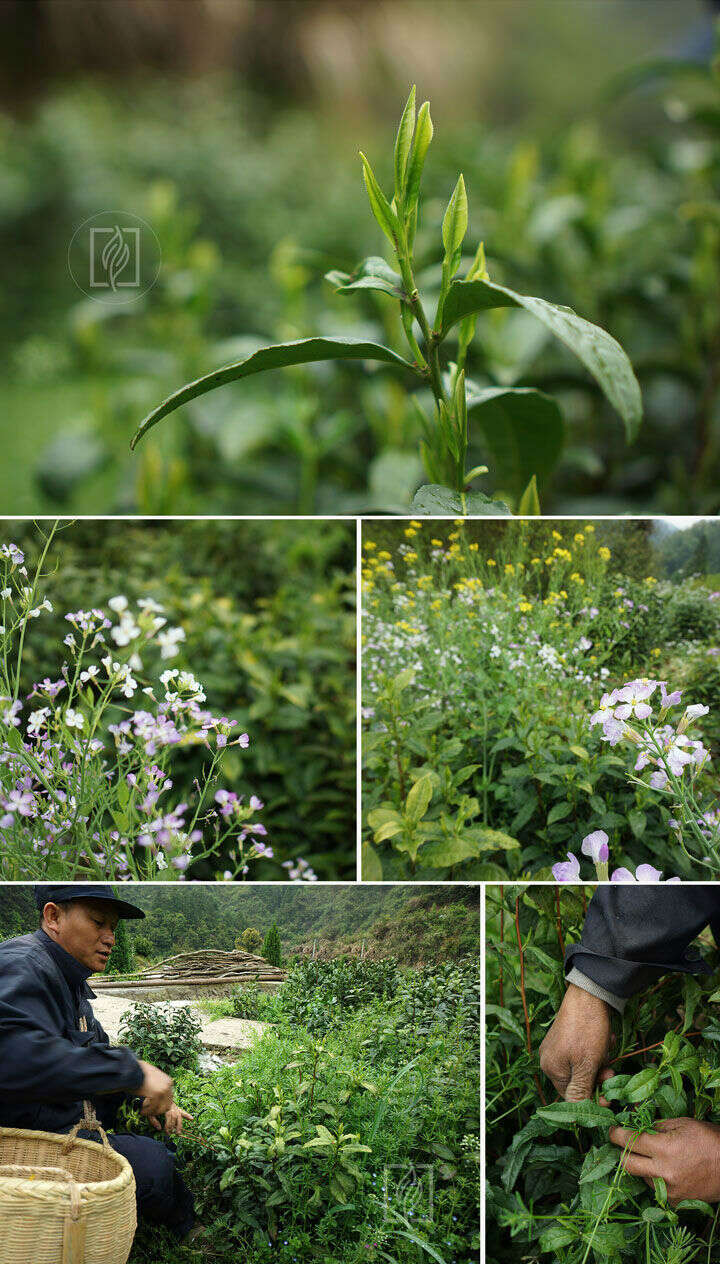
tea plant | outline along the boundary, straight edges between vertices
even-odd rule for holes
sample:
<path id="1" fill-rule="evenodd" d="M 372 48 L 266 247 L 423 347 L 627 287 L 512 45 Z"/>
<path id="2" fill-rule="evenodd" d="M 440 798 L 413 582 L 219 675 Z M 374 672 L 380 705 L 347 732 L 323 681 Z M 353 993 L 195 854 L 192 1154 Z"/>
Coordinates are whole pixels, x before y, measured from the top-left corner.
<path id="1" fill-rule="evenodd" d="M 368 257 L 350 274 L 334 271 L 326 276 L 341 295 L 371 289 L 391 296 L 399 303 L 402 325 L 412 357 L 410 361 L 390 347 L 361 338 L 315 337 L 264 347 L 177 390 L 144 419 L 131 442 L 133 448 L 157 423 L 184 404 L 226 384 L 275 368 L 337 359 L 375 361 L 399 368 L 429 391 L 434 406 L 431 414 L 412 396 L 422 432 L 420 452 L 429 483 L 417 492 L 412 504 L 417 513 L 509 513 L 506 504 L 470 489 L 473 481 L 488 472 L 485 466 L 467 467 L 470 422 L 476 422 L 498 462 L 504 462 L 509 446 L 516 450 L 520 482 L 517 503 L 519 513 L 539 513 L 538 483 L 551 472 L 561 453 L 564 433 L 562 416 L 556 401 L 542 392 L 526 387 L 483 387 L 466 377 L 465 364 L 479 313 L 505 308 L 525 310 L 580 359 L 624 422 L 628 441 L 636 437 L 642 414 L 640 389 L 624 350 L 607 332 L 576 315 L 572 309 L 522 294 L 490 280 L 481 242 L 461 281 L 457 279 L 468 222 L 468 205 L 463 174 L 458 179 L 443 217 L 441 275 L 428 277 L 428 289 L 436 300 L 432 326 L 416 280 L 414 251 L 421 179 L 433 132 L 428 101 L 416 113 L 414 85 L 401 118 L 394 149 L 394 193 L 391 201 L 385 196 L 365 155 L 361 153 L 363 175 L 373 215 L 391 245 L 397 271 L 382 257 Z M 455 359 L 442 363 L 440 350 L 452 332 Z"/>
<path id="2" fill-rule="evenodd" d="M 684 717 L 668 728 L 668 710 L 632 729 L 642 746 L 634 771 L 595 718 L 600 697 L 620 714 L 636 715 L 644 689 L 680 704 L 680 693 L 661 682 L 687 668 L 689 644 L 669 639 L 687 595 L 686 586 L 619 574 L 599 526 L 498 524 L 493 544 L 485 539 L 486 525 L 458 521 L 450 532 L 418 522 L 381 528 L 389 549 L 365 532 L 363 573 L 364 871 L 365 878 L 494 878 L 527 873 L 579 880 L 578 845 L 608 872 L 609 858 L 623 881 L 655 875 L 698 876 L 699 860 L 710 865 L 717 804 L 712 765 L 713 714 L 691 693 L 683 693 Z M 704 663 L 718 638 L 716 602 L 704 583 L 692 598 L 707 611 L 707 642 L 693 642 Z M 641 769 L 655 759 L 665 760 L 664 742 L 668 744 L 668 781 L 660 787 L 660 768 Z M 687 769 L 677 776 L 678 759 Z"/>
<path id="3" fill-rule="evenodd" d="M 596 1100 L 551 1102 L 548 1083 L 540 1074 L 536 1051 L 563 995 L 563 945 L 578 938 L 590 894 L 583 889 L 512 887 L 488 890 L 488 1021 L 487 1048 L 488 1252 L 510 1262 L 534 1255 L 562 1264 L 586 1264 L 591 1261 L 689 1264 L 691 1260 L 716 1261 L 720 1256 L 717 1209 L 699 1200 L 685 1200 L 672 1208 L 661 1180 L 650 1187 L 622 1170 L 623 1149 L 606 1140 L 607 1127 L 619 1124 L 635 1132 L 652 1131 L 657 1120 L 686 1117 L 702 1120 L 713 1116 L 720 1105 L 719 1023 L 709 1007 L 720 999 L 712 984 L 690 976 L 666 976 L 629 1003 L 617 1025 L 617 1038 L 611 1054 L 614 1075 L 602 1085 L 603 1105 Z M 709 962 L 718 964 L 715 950 Z"/>
<path id="4" fill-rule="evenodd" d="M 119 1034 L 121 1042 L 126 1045 L 140 1058 L 151 1063 L 173 1076 L 178 1069 L 196 1070 L 201 1047 L 199 1036 L 202 1024 L 189 1006 L 164 1009 L 156 1003 L 151 1004 L 136 1002 L 122 1017 Z"/>
<path id="5" fill-rule="evenodd" d="M 3 842 L 0 870 L 4 879 L 99 876 L 121 879 L 183 878 L 194 861 L 225 859 L 232 867 L 215 873 L 218 878 L 245 877 L 256 857 L 274 858 L 273 849 L 262 840 L 266 829 L 256 818 L 263 802 L 214 785 L 227 749 L 248 747 L 249 734 L 234 732 L 237 723 L 204 709 L 205 691 L 191 672 L 165 666 L 186 636 L 183 627 L 170 627 L 159 602 L 140 598 L 134 607 L 122 593 L 110 599 L 106 607 L 69 611 L 60 676 L 38 680 L 25 698 L 21 696 L 23 658 L 36 621 L 53 608 L 42 592 L 46 565 L 59 524 L 48 529 L 34 574 L 29 574 L 22 551 L 13 542 L 0 544 L 0 832 Z M 172 765 L 175 750 L 202 744 L 209 758 L 191 803 L 163 800 L 173 788 Z M 301 858 L 281 863 L 293 878 L 314 879 L 309 863 Z"/>

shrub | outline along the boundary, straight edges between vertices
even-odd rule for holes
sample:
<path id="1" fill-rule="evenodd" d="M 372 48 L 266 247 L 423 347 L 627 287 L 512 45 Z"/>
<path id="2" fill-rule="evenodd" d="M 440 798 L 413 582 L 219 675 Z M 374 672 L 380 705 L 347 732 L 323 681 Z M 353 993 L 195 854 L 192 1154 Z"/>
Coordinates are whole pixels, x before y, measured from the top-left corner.
<path id="1" fill-rule="evenodd" d="M 123 1016 L 120 1031 L 120 1038 L 138 1057 L 157 1066 L 169 1075 L 181 1068 L 193 1070 L 197 1068 L 198 1057 L 202 1047 L 198 1037 L 203 1025 L 189 1006 L 164 1010 L 160 1005 L 136 1002 Z"/>

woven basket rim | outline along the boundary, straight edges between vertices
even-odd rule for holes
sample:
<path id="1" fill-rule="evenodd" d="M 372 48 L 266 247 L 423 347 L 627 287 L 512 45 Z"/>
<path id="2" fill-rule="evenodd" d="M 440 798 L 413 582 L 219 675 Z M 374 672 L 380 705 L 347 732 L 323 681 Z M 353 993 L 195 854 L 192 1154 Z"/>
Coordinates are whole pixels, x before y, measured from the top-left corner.
<path id="1" fill-rule="evenodd" d="M 90 1181 L 76 1180 L 76 1184 L 80 1187 L 81 1193 L 104 1195 L 122 1191 L 128 1185 L 134 1182 L 134 1173 L 129 1161 L 111 1147 L 112 1159 L 116 1161 L 120 1169 L 116 1176 L 105 1180 Z M 5 1138 L 16 1138 L 55 1143 L 60 1149 L 67 1141 L 67 1134 L 56 1134 L 44 1131 L 10 1128 L 2 1126 L 0 1130 L 0 1141 Z M 99 1151 L 106 1155 L 105 1148 L 97 1142 L 77 1137 L 73 1141 L 70 1149 L 77 1147 Z M 7 1182 L 28 1181 L 26 1176 L 0 1176 L 0 1193 Z M 65 1183 L 40 1179 L 32 1182 L 37 1188 L 41 1183 L 57 1189 Z M 61 1160 L 67 1156 L 59 1155 Z"/>

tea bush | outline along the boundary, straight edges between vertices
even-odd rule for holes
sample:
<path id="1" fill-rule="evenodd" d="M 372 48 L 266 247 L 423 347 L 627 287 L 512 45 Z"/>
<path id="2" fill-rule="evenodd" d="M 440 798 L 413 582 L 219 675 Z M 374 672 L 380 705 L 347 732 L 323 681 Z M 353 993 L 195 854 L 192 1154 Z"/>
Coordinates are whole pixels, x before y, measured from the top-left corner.
<path id="1" fill-rule="evenodd" d="M 607 1126 L 617 1123 L 636 1130 L 651 1130 L 654 1120 L 687 1116 L 702 1120 L 716 1114 L 720 1104 L 720 1024 L 713 1007 L 720 997 L 710 979 L 670 974 L 629 1002 L 617 1024 L 617 1040 L 611 1055 L 615 1076 L 602 1086 L 609 1108 L 592 1101 L 551 1102 L 552 1088 L 539 1071 L 538 1048 L 563 996 L 563 945 L 579 936 L 591 890 L 503 887 L 487 889 L 487 1176 L 487 1257 L 513 1263 L 532 1258 L 555 1264 L 637 1264 L 688 1264 L 692 1260 L 718 1261 L 720 1254 L 716 1233 L 720 1211 L 696 1199 L 670 1208 L 662 1180 L 650 1189 L 643 1180 L 620 1173 L 622 1150 L 607 1141 Z M 704 955 L 714 969 L 720 961 L 717 950 L 704 942 Z"/>
<path id="2" fill-rule="evenodd" d="M 157 1004 L 137 1002 L 122 1017 L 120 1040 L 140 1058 L 157 1066 L 171 1076 L 180 1069 L 195 1070 L 201 1049 L 199 1035 L 202 1025 L 190 1006 L 164 1009 Z"/>
<path id="3" fill-rule="evenodd" d="M 624 575 L 616 570 L 600 524 L 504 525 L 487 545 L 483 525 L 459 521 L 450 532 L 416 521 L 384 527 L 379 548 L 372 523 L 364 528 L 363 600 L 364 774 L 364 877 L 369 878 L 500 878 L 531 873 L 541 877 L 592 833 L 603 830 L 615 865 L 649 863 L 671 875 L 696 873 L 709 846 L 697 833 L 715 828 L 715 785 L 706 748 L 677 733 L 672 740 L 697 752 L 697 765 L 672 792 L 691 795 L 681 813 L 659 783 L 638 778 L 637 754 L 600 728 L 601 700 L 616 686 L 643 676 L 678 683 L 687 669 L 687 648 L 675 642 L 672 610 L 688 601 L 707 632 L 698 649 L 716 650 L 717 620 L 714 596 L 707 588 Z M 688 684 L 681 701 L 692 706 L 692 740 L 712 742 L 718 716 L 708 715 Z M 679 852 L 672 820 L 682 819 L 695 839 L 688 854 Z"/>
<path id="4" fill-rule="evenodd" d="M 278 1021 L 284 1012 L 281 1000 L 276 993 L 263 991 L 257 984 L 250 983 L 242 987 L 234 989 L 231 998 L 230 1011 L 234 1017 L 269 1022 Z"/>
<path id="5" fill-rule="evenodd" d="M 281 1001 L 285 1016 L 278 1029 L 264 1034 L 236 1065 L 222 1067 L 206 1077 L 180 1070 L 176 1078 L 176 1098 L 195 1117 L 180 1142 L 188 1181 L 196 1194 L 199 1216 L 208 1227 L 209 1249 L 223 1262 L 249 1256 L 259 1264 L 352 1264 L 389 1259 L 406 1264 L 430 1257 L 442 1264 L 476 1264 L 479 1260 L 479 944 L 471 958 L 456 966 L 428 966 L 416 983 L 412 971 L 396 973 L 367 963 L 367 999 L 342 1010 L 340 1020 L 318 1037 L 295 1012 L 290 989 Z M 138 1235 L 132 1260 L 142 1264 L 163 1260 L 163 1237 L 144 1227 Z M 327 1003 L 344 971 L 323 974 Z M 384 974 L 396 980 L 397 998 L 387 995 Z M 352 994 L 362 987 L 360 971 L 354 972 Z M 415 996 L 415 1014 L 406 1003 Z"/>

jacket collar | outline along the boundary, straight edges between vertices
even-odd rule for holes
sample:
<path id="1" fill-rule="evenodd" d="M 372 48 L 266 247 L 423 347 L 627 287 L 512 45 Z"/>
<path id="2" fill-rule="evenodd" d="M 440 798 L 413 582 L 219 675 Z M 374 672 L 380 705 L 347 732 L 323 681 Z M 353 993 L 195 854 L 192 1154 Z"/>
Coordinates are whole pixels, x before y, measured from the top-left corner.
<path id="1" fill-rule="evenodd" d="M 52 958 L 73 993 L 79 993 L 84 996 L 94 996 L 87 982 L 93 971 L 84 966 L 58 944 L 41 929 L 35 932 L 34 937 L 41 946 Z"/>

